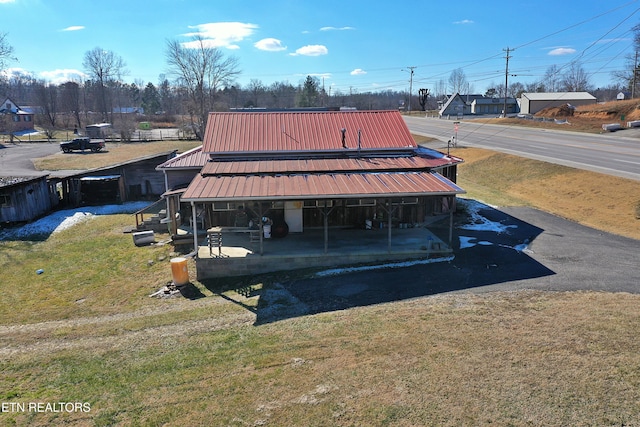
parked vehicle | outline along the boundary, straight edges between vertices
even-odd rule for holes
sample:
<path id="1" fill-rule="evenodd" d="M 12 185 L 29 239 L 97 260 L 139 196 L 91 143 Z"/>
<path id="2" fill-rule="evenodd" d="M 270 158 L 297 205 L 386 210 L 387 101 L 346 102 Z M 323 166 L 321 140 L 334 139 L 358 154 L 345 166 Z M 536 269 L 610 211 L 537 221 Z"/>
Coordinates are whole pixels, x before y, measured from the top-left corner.
<path id="1" fill-rule="evenodd" d="M 74 150 L 83 150 L 89 149 L 93 152 L 97 152 L 105 147 L 105 141 L 102 139 L 92 139 L 88 137 L 77 137 L 70 141 L 65 141 L 60 143 L 61 150 L 66 153 L 72 152 Z"/>

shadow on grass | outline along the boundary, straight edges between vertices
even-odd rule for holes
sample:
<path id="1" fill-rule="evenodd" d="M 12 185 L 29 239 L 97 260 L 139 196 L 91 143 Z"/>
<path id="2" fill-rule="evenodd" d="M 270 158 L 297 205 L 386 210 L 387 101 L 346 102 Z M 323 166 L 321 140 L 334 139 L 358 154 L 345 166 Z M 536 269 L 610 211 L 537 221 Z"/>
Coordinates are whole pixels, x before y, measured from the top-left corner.
<path id="1" fill-rule="evenodd" d="M 457 217 L 459 223 L 454 232 L 454 258 L 447 261 L 406 266 L 395 268 L 383 265 L 378 268 L 365 267 L 353 270 L 285 272 L 257 277 L 238 278 L 203 283 L 208 289 L 230 301 L 246 308 L 256 314 L 256 325 L 266 324 L 294 317 L 404 300 L 443 293 L 475 289 L 495 285 L 506 285 L 510 282 L 545 277 L 556 273 L 527 255 L 526 246 L 542 233 L 542 229 L 492 208 L 486 207 L 481 210 L 481 217 L 491 224 L 498 225 L 497 230 L 487 230 L 485 226 L 477 223 L 477 217 L 462 214 Z M 242 301 L 251 296 L 259 296 L 257 308 L 246 304 Z"/>
<path id="2" fill-rule="evenodd" d="M 200 289 L 190 282 L 188 284 L 178 287 L 180 294 L 185 298 L 192 300 L 200 299 L 205 297 L 205 296 Z"/>

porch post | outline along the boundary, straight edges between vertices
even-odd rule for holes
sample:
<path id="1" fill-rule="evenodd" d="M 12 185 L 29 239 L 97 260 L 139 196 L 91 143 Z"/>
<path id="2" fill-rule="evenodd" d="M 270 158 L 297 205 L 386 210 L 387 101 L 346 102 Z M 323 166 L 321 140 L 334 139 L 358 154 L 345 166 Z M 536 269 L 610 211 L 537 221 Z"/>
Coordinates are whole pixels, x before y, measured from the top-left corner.
<path id="1" fill-rule="evenodd" d="M 448 245 L 449 243 L 449 248 L 452 249 L 453 229 L 453 214 L 454 208 L 453 210 L 454 203 L 451 203 L 450 207 L 449 218 L 449 239 Z M 452 196 L 452 199 L 456 197 Z"/>
<path id="2" fill-rule="evenodd" d="M 262 219 L 263 217 L 262 202 L 260 201 L 258 202 L 259 218 L 259 242 L 260 254 L 262 257 L 263 253 L 263 248 L 264 236 L 263 223 Z"/>
<path id="3" fill-rule="evenodd" d="M 325 201 L 323 211 L 324 239 L 324 253 L 326 254 L 328 251 L 328 211 L 327 213 L 326 199 Z"/>
<path id="4" fill-rule="evenodd" d="M 199 251 L 197 233 L 197 223 L 196 216 L 197 214 L 196 209 L 195 202 L 191 201 L 192 211 L 192 215 L 194 243 L 195 257 L 198 258 Z"/>
<path id="5" fill-rule="evenodd" d="M 388 252 L 391 253 L 391 242 L 392 230 L 391 232 L 392 224 L 392 214 L 394 210 L 390 199 L 386 199 L 389 206 L 388 213 L 388 242 Z"/>

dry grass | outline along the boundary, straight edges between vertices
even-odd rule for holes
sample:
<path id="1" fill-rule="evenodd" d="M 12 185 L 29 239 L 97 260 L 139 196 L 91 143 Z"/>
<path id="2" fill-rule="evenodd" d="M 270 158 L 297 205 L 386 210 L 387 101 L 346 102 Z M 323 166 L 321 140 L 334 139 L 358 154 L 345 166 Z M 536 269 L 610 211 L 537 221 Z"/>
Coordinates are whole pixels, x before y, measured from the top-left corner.
<path id="1" fill-rule="evenodd" d="M 109 166 L 132 160 L 134 159 L 176 150 L 180 153 L 201 145 L 201 141 L 164 141 L 133 143 L 107 143 L 106 148 L 102 151 L 95 153 L 88 151 L 84 152 L 76 151 L 72 153 L 60 153 L 34 160 L 35 167 L 39 170 L 85 170 Z"/>
<path id="2" fill-rule="evenodd" d="M 151 323 L 144 330 L 122 321 L 113 321 L 108 329 L 70 331 L 64 338 L 67 350 L 16 353 L 3 363 L 1 401 L 91 401 L 90 414 L 2 414 L 19 425 L 43 426 L 71 420 L 77 424 L 195 426 L 199 425 L 348 426 L 363 425 L 414 426 L 509 425 L 513 426 L 636 425 L 640 420 L 640 344 L 635 335 L 640 325 L 639 296 L 624 294 L 518 292 L 486 296 L 448 295 L 302 317 L 256 327 L 250 325 L 251 315 L 232 303 L 224 314 L 215 307 L 226 306 L 216 297 L 209 298 L 188 317 L 178 315 L 172 326 Z M 52 336 L 15 332 L 11 338 L 27 343 L 54 341 Z M 208 316 L 204 305 L 212 309 Z"/>
<path id="3" fill-rule="evenodd" d="M 640 239 L 640 221 L 638 213 L 640 208 L 640 182 L 538 161 L 477 148 L 456 148 L 451 153 L 466 160 L 459 168 L 459 183 L 468 193 L 469 197 L 483 200 L 494 205 L 528 205 L 586 225 L 594 228 L 629 237 Z"/>
<path id="4" fill-rule="evenodd" d="M 624 101 L 613 101 L 605 103 L 580 106 L 576 108 L 570 116 L 562 113 L 567 109 L 557 108 L 550 108 L 539 112 L 535 115 L 539 117 L 549 118 L 566 119 L 570 124 L 559 124 L 552 121 L 540 121 L 512 118 L 500 119 L 502 118 L 476 119 L 473 121 L 513 126 L 520 126 L 547 129 L 561 130 L 594 133 L 603 133 L 602 125 L 610 123 L 619 123 L 625 127 L 627 121 L 636 120 L 640 120 L 640 105 L 637 99 Z"/>

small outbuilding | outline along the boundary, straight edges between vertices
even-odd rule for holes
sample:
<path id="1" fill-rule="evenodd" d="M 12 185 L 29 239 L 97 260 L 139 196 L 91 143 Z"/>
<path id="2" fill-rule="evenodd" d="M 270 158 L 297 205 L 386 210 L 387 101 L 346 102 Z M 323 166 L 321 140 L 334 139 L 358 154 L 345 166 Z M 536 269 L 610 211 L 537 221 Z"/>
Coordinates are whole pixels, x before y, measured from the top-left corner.
<path id="1" fill-rule="evenodd" d="M 597 100 L 594 96 L 587 92 L 553 92 L 551 93 L 522 93 L 520 100 L 520 112 L 523 114 L 534 114 L 546 108 L 557 107 L 569 104 L 574 107 L 585 105 L 595 104 Z"/>
<path id="2" fill-rule="evenodd" d="M 0 223 L 13 223 L 28 222 L 41 216 L 49 212 L 52 208 L 56 206 L 59 200 L 54 192 L 49 188 L 48 177 L 46 174 L 41 176 L 21 177 L 0 177 Z"/>

